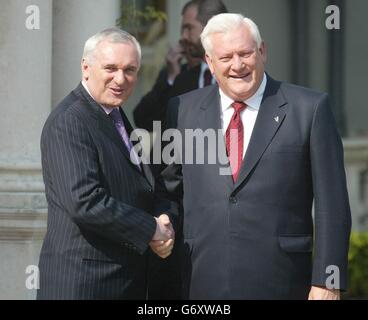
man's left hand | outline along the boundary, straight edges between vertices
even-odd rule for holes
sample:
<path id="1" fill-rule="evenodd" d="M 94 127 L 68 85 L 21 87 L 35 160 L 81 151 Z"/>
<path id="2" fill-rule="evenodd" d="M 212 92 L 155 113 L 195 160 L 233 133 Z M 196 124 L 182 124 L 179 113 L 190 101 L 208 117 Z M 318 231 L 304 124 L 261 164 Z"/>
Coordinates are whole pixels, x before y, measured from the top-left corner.
<path id="1" fill-rule="evenodd" d="M 329 289 L 322 287 L 312 286 L 311 291 L 310 289 L 308 300 L 340 300 L 340 290 L 334 289 Z"/>

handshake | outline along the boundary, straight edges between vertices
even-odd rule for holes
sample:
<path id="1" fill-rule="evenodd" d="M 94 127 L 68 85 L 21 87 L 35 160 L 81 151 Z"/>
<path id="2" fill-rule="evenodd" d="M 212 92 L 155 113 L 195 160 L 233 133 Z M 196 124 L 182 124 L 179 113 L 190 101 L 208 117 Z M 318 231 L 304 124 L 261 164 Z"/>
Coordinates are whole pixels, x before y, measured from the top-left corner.
<path id="1" fill-rule="evenodd" d="M 150 243 L 149 244 L 153 252 L 154 252 L 160 257 L 164 259 L 168 257 L 171 253 L 174 245 L 175 233 L 171 222 L 169 218 L 166 214 L 161 214 L 157 219 L 155 216 L 156 222 L 156 230 Z"/>

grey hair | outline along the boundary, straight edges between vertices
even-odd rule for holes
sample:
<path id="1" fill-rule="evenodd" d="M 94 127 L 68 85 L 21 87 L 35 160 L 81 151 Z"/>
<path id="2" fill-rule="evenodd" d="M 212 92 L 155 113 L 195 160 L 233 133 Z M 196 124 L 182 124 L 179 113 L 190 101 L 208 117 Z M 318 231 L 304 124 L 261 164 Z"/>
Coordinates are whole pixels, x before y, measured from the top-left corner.
<path id="1" fill-rule="evenodd" d="M 103 41 L 108 41 L 112 43 L 122 43 L 127 44 L 129 43 L 134 45 L 137 51 L 138 55 L 139 68 L 141 64 L 141 47 L 139 43 L 136 38 L 127 32 L 116 27 L 112 27 L 99 32 L 92 36 L 86 41 L 83 52 L 83 58 L 91 62 L 93 54 L 98 44 Z"/>
<path id="2" fill-rule="evenodd" d="M 212 44 L 210 36 L 216 33 L 226 33 L 237 28 L 242 25 L 246 25 L 249 29 L 257 45 L 257 48 L 261 48 L 262 40 L 258 27 L 251 19 L 247 18 L 240 14 L 228 13 L 223 13 L 215 16 L 210 19 L 201 34 L 201 39 L 202 45 L 209 56 L 212 49 Z"/>

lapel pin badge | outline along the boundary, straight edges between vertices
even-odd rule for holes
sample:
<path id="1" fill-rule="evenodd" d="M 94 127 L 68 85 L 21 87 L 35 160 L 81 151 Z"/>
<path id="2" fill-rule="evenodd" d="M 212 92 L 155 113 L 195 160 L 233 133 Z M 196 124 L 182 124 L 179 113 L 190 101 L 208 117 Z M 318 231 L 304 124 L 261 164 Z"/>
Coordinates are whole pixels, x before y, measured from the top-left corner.
<path id="1" fill-rule="evenodd" d="M 279 121 L 279 116 L 277 116 L 273 119 L 278 123 Z"/>

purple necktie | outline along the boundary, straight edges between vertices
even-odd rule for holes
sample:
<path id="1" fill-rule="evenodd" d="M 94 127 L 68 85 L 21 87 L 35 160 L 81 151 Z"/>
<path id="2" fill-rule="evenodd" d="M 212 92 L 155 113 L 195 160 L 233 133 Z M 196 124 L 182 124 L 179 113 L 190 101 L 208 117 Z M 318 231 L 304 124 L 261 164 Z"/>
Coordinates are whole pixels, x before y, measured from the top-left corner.
<path id="1" fill-rule="evenodd" d="M 138 156 L 133 148 L 133 146 L 129 138 L 129 136 L 126 130 L 122 117 L 118 108 L 114 108 L 110 115 L 118 132 L 125 144 L 130 154 L 132 162 L 137 165 L 139 169 L 141 169 L 139 164 L 140 162 Z"/>

